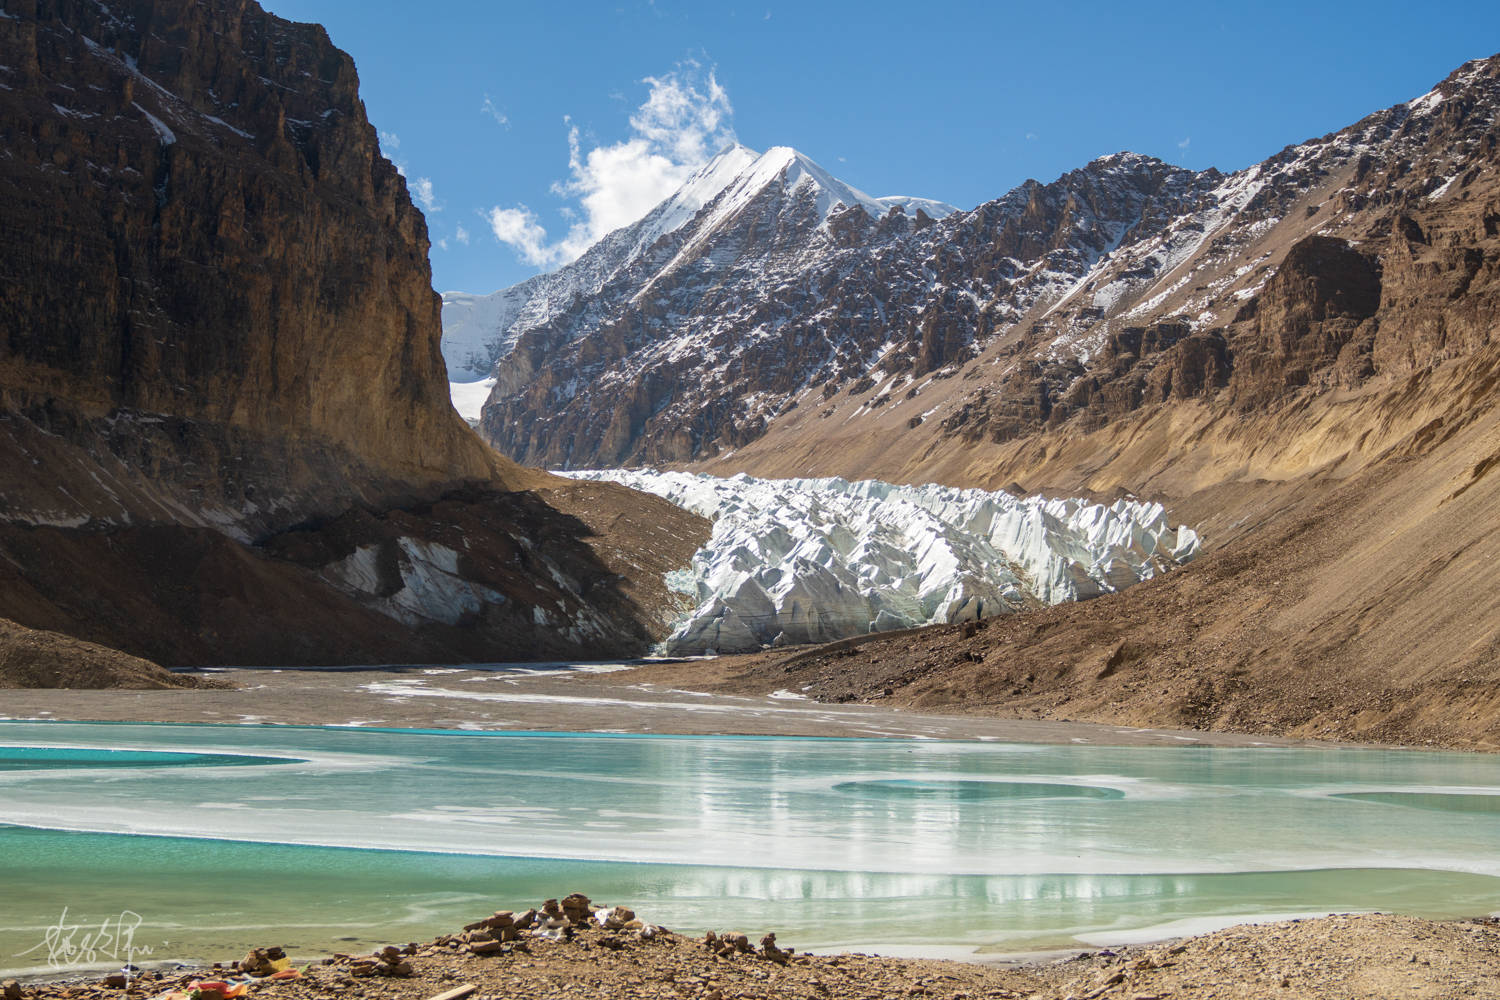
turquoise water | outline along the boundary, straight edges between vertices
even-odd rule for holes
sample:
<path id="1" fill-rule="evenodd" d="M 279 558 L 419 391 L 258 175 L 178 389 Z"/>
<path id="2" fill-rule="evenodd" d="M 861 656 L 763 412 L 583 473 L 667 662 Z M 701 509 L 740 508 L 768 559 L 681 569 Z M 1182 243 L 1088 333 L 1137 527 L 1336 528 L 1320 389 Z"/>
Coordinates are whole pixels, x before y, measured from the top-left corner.
<path id="1" fill-rule="evenodd" d="M 0 761 L 44 761 L 46 766 L 0 771 L 0 934 L 0 969 L 42 966 L 46 953 L 32 950 L 67 907 L 67 922 L 88 927 L 129 911 L 140 916 L 133 940 L 163 956 L 226 960 L 249 945 L 284 944 L 304 953 L 426 938 L 502 906 L 519 907 L 578 889 L 676 928 L 772 929 L 795 947 L 871 946 L 883 951 L 1014 950 L 1127 940 L 1246 917 L 1376 908 L 1447 917 L 1500 911 L 1500 758 L 1461 755 L 1265 749 L 1048 747 L 993 743 L 727 738 L 672 738 L 333 729 L 0 722 Z"/>
<path id="2" fill-rule="evenodd" d="M 0 772 L 9 771 L 54 769 L 123 768 L 186 766 L 256 766 L 286 762 L 285 758 L 244 755 L 86 748 L 11 746 L 0 746 Z"/>

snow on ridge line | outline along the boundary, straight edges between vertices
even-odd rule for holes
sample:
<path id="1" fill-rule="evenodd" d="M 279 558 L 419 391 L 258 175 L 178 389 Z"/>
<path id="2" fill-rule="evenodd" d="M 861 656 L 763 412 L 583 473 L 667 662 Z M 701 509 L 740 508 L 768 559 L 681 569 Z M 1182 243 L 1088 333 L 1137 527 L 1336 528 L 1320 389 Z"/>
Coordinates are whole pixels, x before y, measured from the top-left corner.
<path id="1" fill-rule="evenodd" d="M 768 646 L 822 642 L 873 632 L 974 619 L 1118 591 L 1196 557 L 1200 537 L 1186 526 L 1170 527 L 1162 505 L 1122 499 L 1106 506 L 1079 499 L 1018 498 L 1004 492 L 831 479 L 763 480 L 742 474 L 727 479 L 690 473 L 615 469 L 559 472 L 573 478 L 612 481 L 659 496 L 715 522 L 710 541 L 694 555 L 691 569 L 668 574 L 668 584 L 698 602 L 660 647 L 668 655 L 752 651 Z"/>

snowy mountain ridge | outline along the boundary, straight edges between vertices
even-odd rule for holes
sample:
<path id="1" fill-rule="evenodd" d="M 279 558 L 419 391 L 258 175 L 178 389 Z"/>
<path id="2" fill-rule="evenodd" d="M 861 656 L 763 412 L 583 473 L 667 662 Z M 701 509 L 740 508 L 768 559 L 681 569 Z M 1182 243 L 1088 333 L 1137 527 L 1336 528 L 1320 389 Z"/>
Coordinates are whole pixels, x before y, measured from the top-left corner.
<path id="1" fill-rule="evenodd" d="M 713 214 L 696 229 L 706 232 L 740 209 L 769 184 L 780 182 L 789 189 L 804 186 L 811 192 L 821 219 L 838 205 L 859 206 L 876 218 L 898 207 L 936 217 L 958 211 L 952 206 L 930 199 L 902 197 L 873 198 L 838 180 L 807 157 L 788 147 L 774 147 L 762 155 L 738 143 L 726 147 L 638 222 L 611 233 L 570 264 L 485 296 L 456 291 L 443 293 L 443 351 L 452 383 L 474 382 L 489 376 L 497 360 L 509 354 L 522 331 L 548 323 L 577 299 L 598 294 L 607 283 L 647 255 L 656 242 L 693 221 L 704 208 L 714 203 Z M 693 247 L 683 247 L 666 265 L 667 269 Z"/>
<path id="2" fill-rule="evenodd" d="M 1338 360 L 1345 341 L 1379 303 L 1381 241 L 1395 228 L 1412 235 L 1412 254 L 1431 255 L 1410 215 L 1463 197 L 1491 154 L 1500 95 L 1500 60 L 1467 63 L 1427 95 L 1376 113 L 1337 133 L 1303 142 L 1233 174 L 1185 169 L 1129 151 L 1101 157 L 1046 184 L 1030 181 L 979 208 L 935 219 L 915 200 L 887 210 L 789 149 L 770 150 L 738 175 L 695 215 L 618 269 L 595 290 L 520 331 L 499 364 L 479 430 L 498 449 L 527 463 L 570 468 L 722 461 L 773 431 L 790 435 L 809 456 L 832 437 L 908 439 L 913 463 L 954 439 L 1005 441 L 1074 421 L 1084 430 L 1167 400 L 1272 398 L 1292 386 L 1364 379 L 1376 365 L 1368 327 Z M 1254 317 L 1264 295 L 1298 294 L 1348 280 L 1358 287 L 1309 306 L 1334 325 L 1293 350 Z M 1299 273 L 1281 277 L 1289 259 Z"/>
<path id="3" fill-rule="evenodd" d="M 973 341 L 1017 322 L 1039 303 L 1051 302 L 1131 233 L 1156 229 L 1201 201 L 1216 180 L 1131 153 L 1101 159 L 1046 186 L 1030 182 L 993 203 L 936 220 L 922 208 L 885 204 L 825 178 L 827 174 L 790 149 L 769 152 L 693 218 L 620 271 L 597 292 L 522 333 L 494 371 L 497 380 L 480 431 L 503 452 L 554 467 L 678 461 L 749 442 L 792 403 L 825 386 L 897 377 L 924 378 L 962 360 Z"/>

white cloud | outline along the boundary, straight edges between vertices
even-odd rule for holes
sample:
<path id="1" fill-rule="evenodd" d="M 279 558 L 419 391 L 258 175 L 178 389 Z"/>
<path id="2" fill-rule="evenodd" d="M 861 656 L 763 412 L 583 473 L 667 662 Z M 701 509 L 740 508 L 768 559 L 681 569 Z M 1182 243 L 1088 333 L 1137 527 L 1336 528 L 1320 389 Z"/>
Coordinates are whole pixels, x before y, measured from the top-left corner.
<path id="1" fill-rule="evenodd" d="M 486 217 L 492 231 L 497 240 L 514 248 L 518 254 L 526 263 L 543 268 L 554 261 L 556 248 L 548 247 L 546 229 L 538 223 L 536 215 L 523 205 L 516 208 L 493 207 Z"/>
<path id="2" fill-rule="evenodd" d="M 557 266 L 575 259 L 605 234 L 639 220 L 725 145 L 734 141 L 731 100 L 710 69 L 705 73 L 697 62 L 686 62 L 667 75 L 642 80 L 651 89 L 645 102 L 630 116 L 631 136 L 617 143 L 584 149 L 578 127 L 569 123 L 569 177 L 552 185 L 553 193 L 576 202 L 576 206 L 563 206 L 563 216 L 572 220 L 566 236 L 551 242 L 536 215 L 524 207 L 492 209 L 487 218 L 497 239 L 514 247 L 523 259 L 537 267 Z"/>
<path id="3" fill-rule="evenodd" d="M 446 238 L 441 238 L 434 244 L 437 248 L 444 251 L 448 250 L 448 242 Z"/>
<path id="4" fill-rule="evenodd" d="M 485 94 L 483 103 L 480 109 L 480 112 L 489 116 L 499 125 L 503 127 L 509 127 L 508 116 L 497 107 L 493 102 L 489 94 Z"/>
<path id="5" fill-rule="evenodd" d="M 470 243 L 470 235 L 467 229 L 461 225 L 456 226 L 455 238 L 460 244 L 467 245 Z"/>
<path id="6" fill-rule="evenodd" d="M 432 181 L 425 177 L 418 177 L 410 184 L 414 195 L 421 204 L 425 212 L 434 213 L 442 210 L 443 203 L 437 201 Z"/>
<path id="7" fill-rule="evenodd" d="M 400 176 L 406 177 L 406 164 L 397 158 L 396 154 L 402 142 L 397 134 L 381 130 L 377 134 L 382 155 L 392 162 Z"/>
<path id="8" fill-rule="evenodd" d="M 1191 141 L 1190 136 L 1177 143 L 1178 148 L 1184 150 L 1188 148 Z"/>

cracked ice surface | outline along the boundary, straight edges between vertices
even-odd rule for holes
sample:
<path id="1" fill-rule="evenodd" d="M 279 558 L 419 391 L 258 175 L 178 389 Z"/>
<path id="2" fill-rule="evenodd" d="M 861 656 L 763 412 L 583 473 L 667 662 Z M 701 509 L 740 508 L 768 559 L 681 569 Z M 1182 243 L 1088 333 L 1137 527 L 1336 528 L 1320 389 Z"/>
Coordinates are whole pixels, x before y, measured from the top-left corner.
<path id="1" fill-rule="evenodd" d="M 664 654 L 747 651 L 770 645 L 824 642 L 869 632 L 973 619 L 1115 592 L 1195 557 L 1200 539 L 1189 527 L 1171 527 L 1162 505 L 1122 499 L 1106 506 L 1079 499 L 1017 498 L 1008 493 L 833 479 L 763 480 L 741 475 L 730 478 L 648 470 L 594 470 L 561 473 L 576 478 L 614 481 L 659 496 L 714 521 L 711 540 L 694 555 L 691 569 L 669 575 L 669 584 L 699 602 L 661 647 Z"/>

